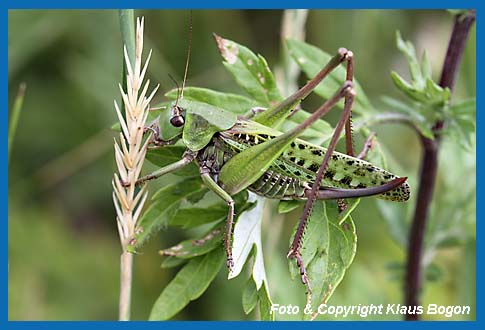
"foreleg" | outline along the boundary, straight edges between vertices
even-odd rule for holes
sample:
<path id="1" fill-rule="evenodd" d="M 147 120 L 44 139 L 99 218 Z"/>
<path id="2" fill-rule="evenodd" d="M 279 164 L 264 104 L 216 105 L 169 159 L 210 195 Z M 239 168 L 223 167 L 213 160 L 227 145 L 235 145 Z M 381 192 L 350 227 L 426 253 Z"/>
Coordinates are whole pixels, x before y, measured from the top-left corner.
<path id="1" fill-rule="evenodd" d="M 161 168 L 156 171 L 142 177 L 137 181 L 137 185 L 138 185 L 150 180 L 156 179 L 164 175 L 175 171 L 189 164 L 194 160 L 197 153 L 190 151 L 186 151 L 180 160 L 176 162 Z"/>

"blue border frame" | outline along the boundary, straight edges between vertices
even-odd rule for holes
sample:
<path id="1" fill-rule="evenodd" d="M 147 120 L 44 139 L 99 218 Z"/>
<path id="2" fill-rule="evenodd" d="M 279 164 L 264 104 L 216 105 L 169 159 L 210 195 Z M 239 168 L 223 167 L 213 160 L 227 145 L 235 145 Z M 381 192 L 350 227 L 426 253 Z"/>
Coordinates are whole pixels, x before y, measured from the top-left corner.
<path id="1" fill-rule="evenodd" d="M 375 0 L 361 1 L 357 0 L 337 1 L 322 1 L 318 2 L 313 0 L 282 0 L 278 1 L 270 0 L 234 0 L 230 2 L 222 0 L 208 0 L 204 1 L 186 0 L 182 2 L 149 0 L 141 0 L 136 2 L 124 0 L 116 1 L 71 0 L 70 2 L 55 0 L 45 1 L 41 3 L 30 0 L 9 0 L 4 6 L 11 9 L 37 9 L 44 8 L 59 9 L 63 8 L 68 9 L 79 9 L 83 8 L 87 9 L 118 8 L 133 8 L 134 3 L 137 9 L 163 8 L 170 9 L 263 9 L 286 9 L 309 8 L 316 9 L 320 8 L 325 9 L 427 9 L 458 8 L 475 8 L 479 7 L 479 0 L 464 0 L 460 1 L 452 0 L 443 0 L 439 1 L 427 0 L 421 1 L 413 0 L 409 0 L 401 4 L 392 3 L 388 0 Z"/>
<path id="2" fill-rule="evenodd" d="M 4 244 L 8 244 L 8 176 L 7 153 L 8 129 L 8 114 L 7 110 L 8 93 L 8 9 L 68 9 L 87 8 L 91 9 L 130 8 L 135 6 L 140 9 L 155 8 L 188 9 L 216 8 L 221 9 L 240 8 L 263 9 L 306 8 L 350 9 L 418 9 L 461 8 L 477 8 L 477 22 L 480 11 L 480 0 L 443 0 L 439 1 L 427 0 L 409 0 L 400 4 L 387 0 L 361 1 L 355 0 L 318 2 L 309 0 L 283 0 L 277 1 L 263 0 L 240 0 L 228 2 L 223 0 L 213 1 L 207 1 L 186 0 L 182 2 L 140 0 L 136 2 L 123 0 L 118 2 L 112 1 L 79 0 L 63 1 L 55 0 L 40 2 L 30 0 L 0 1 L 2 20 L 2 44 L 6 49 L 0 53 L 2 64 L 1 69 L 4 76 L 2 92 L 5 107 L 1 114 L 1 120 L 5 139 L 3 145 L 3 152 L 1 158 L 2 173 L 1 178 L 4 198 L 1 199 L 5 218 L 2 227 L 4 235 Z M 114 328 L 138 329 L 143 327 L 188 328 L 211 329 L 215 327 L 241 327 L 291 329 L 295 327 L 312 328 L 329 326 L 347 329 L 360 328 L 387 329 L 391 326 L 397 328 L 409 328 L 417 326 L 421 328 L 461 329 L 466 328 L 478 328 L 484 324 L 483 319 L 480 315 L 482 301 L 480 295 L 482 287 L 481 282 L 477 282 L 477 321 L 471 322 L 451 322 L 447 321 L 431 322 L 394 322 L 390 326 L 389 321 L 372 321 L 366 322 L 354 321 L 325 323 L 317 322 L 312 323 L 304 322 L 266 322 L 232 321 L 228 322 L 202 321 L 165 322 L 162 324 L 136 321 L 127 323 L 115 322 L 58 322 L 48 321 L 42 322 L 8 321 L 8 245 L 2 257 L 3 261 L 2 282 L 1 291 L 4 298 L 2 302 L 3 317 L 0 323 L 0 328 L 7 329 L 21 329 L 25 328 L 46 329 L 63 329 L 67 327 L 72 329 L 113 327 Z M 480 155 L 483 152 L 481 130 L 477 124 L 477 196 L 482 196 L 485 189 L 480 171 L 482 164 Z M 480 259 L 482 246 L 477 239 L 477 275 L 483 274 Z M 477 23 L 477 55 L 482 54 L 481 37 L 481 23 Z M 485 120 L 485 114 L 478 109 L 477 114 L 477 123 Z M 482 203 L 477 203 L 477 220 L 482 212 Z M 477 223 L 477 236 L 481 236 L 482 227 L 479 220 Z M 477 61 L 477 73 L 481 72 L 481 63 Z M 477 88 L 481 83 L 481 76 L 477 74 Z M 480 109 L 481 101 L 478 97 L 476 106 Z"/>

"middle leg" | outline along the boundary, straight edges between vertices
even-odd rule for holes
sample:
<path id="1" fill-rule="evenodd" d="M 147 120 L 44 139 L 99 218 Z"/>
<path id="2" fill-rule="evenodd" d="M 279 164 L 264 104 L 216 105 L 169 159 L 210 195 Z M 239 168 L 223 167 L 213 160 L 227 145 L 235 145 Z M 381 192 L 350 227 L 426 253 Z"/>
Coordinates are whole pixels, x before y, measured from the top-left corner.
<path id="1" fill-rule="evenodd" d="M 234 262 L 232 256 L 232 239 L 234 219 L 235 207 L 234 201 L 230 195 L 213 180 L 209 173 L 211 171 L 203 166 L 200 170 L 201 174 L 202 181 L 206 184 L 208 188 L 214 192 L 226 202 L 228 207 L 228 213 L 227 217 L 225 237 L 224 241 L 224 245 L 227 257 L 227 267 L 229 268 L 229 272 L 231 272 L 234 265 Z"/>

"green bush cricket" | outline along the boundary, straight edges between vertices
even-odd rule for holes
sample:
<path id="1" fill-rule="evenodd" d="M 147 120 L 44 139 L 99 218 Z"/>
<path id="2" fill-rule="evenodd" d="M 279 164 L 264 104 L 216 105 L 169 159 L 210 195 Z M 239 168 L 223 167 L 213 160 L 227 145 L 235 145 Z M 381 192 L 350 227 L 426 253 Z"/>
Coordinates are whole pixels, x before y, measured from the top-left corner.
<path id="1" fill-rule="evenodd" d="M 246 189 L 264 197 L 282 200 L 306 200 L 306 204 L 287 257 L 296 259 L 302 279 L 310 295 L 311 289 L 300 252 L 303 234 L 315 200 L 338 199 L 376 195 L 381 198 L 393 201 L 406 201 L 409 197 L 409 187 L 405 178 L 400 178 L 363 160 L 365 152 L 354 158 L 350 120 L 350 115 L 355 93 L 353 86 L 353 53 L 342 47 L 317 75 L 296 92 L 269 109 L 248 109 L 247 115 L 241 116 L 205 103 L 182 99 L 190 54 L 189 46 L 183 84 L 171 109 L 170 125 L 182 128 L 181 134 L 169 140 L 162 140 L 158 121 L 146 128 L 153 133 L 151 143 L 158 147 L 174 143 L 181 139 L 187 149 L 181 159 L 140 179 L 139 184 L 177 170 L 192 162 L 197 164 L 202 180 L 206 186 L 226 202 L 228 210 L 224 243 L 229 271 L 233 266 L 231 239 L 234 219 L 234 202 L 232 196 Z M 300 102 L 333 70 L 346 61 L 346 81 L 332 96 L 309 117 L 295 127 L 285 132 L 279 130 L 284 121 L 296 111 Z M 337 102 L 344 98 L 344 109 L 327 149 L 297 138 L 300 134 L 321 117 L 330 111 Z M 231 60 L 230 41 L 215 35 L 216 41 L 226 60 Z M 347 154 L 335 152 L 335 147 L 345 125 Z"/>

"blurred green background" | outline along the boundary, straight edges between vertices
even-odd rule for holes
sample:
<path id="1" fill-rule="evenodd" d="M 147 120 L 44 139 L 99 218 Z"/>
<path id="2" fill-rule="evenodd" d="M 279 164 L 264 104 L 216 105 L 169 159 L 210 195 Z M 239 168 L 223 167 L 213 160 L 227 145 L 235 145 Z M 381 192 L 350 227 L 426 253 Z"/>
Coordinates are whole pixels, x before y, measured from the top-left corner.
<path id="1" fill-rule="evenodd" d="M 27 89 L 9 166 L 9 320 L 117 320 L 117 309 L 120 248 L 112 199 L 111 179 L 115 169 L 113 153 L 113 132 L 108 129 L 116 121 L 113 100 L 119 98 L 118 83 L 122 77 L 122 48 L 117 10 L 69 10 L 10 10 L 8 23 L 9 91 L 9 110 L 12 106 L 20 82 L 26 82 Z M 376 107 L 383 107 L 380 95 L 401 96 L 393 86 L 389 74 L 392 69 L 408 78 L 406 63 L 395 47 L 395 31 L 400 30 L 404 38 L 413 42 L 420 55 L 425 48 L 429 52 L 434 76 L 438 80 L 453 21 L 451 15 L 445 11 L 314 10 L 309 12 L 306 40 L 330 53 L 341 47 L 350 48 L 355 54 L 355 75 Z M 424 258 L 434 258 L 427 284 L 423 292 L 423 304 L 472 305 L 472 314 L 454 319 L 475 319 L 475 151 L 465 151 L 445 140 L 441 155 L 443 160 L 437 184 L 437 202 L 433 207 L 427 244 L 439 235 L 448 235 L 456 240 L 428 251 Z M 409 221 L 412 207 L 401 206 L 399 224 L 394 226 L 383 219 L 372 199 L 365 199 L 354 214 L 358 232 L 358 249 L 354 263 L 329 303 L 349 305 L 403 303 L 401 263 L 406 259 L 402 243 L 407 239 L 398 229 Z M 223 66 L 211 32 L 236 41 L 265 56 L 272 68 L 281 61 L 280 27 L 282 10 L 244 10 L 221 11 L 193 11 L 193 45 L 187 85 L 241 93 Z M 162 92 L 172 89 L 173 84 L 167 74 L 172 74 L 179 82 L 183 74 L 188 41 L 189 11 L 142 11 L 135 11 L 135 16 L 145 16 L 145 55 L 151 47 L 153 53 L 148 74 L 153 84 L 160 83 Z M 178 269 L 162 270 L 157 250 L 189 237 L 190 233 L 165 229 L 135 257 L 132 319 L 146 319 L 155 300 Z M 291 231 L 299 213 L 294 211 L 287 220 L 280 217 L 264 223 L 265 260 L 273 303 L 304 305 L 304 289 L 299 281 L 290 281 L 286 256 Z M 178 315 L 176 319 L 205 320 L 256 319 L 257 314 L 243 315 L 241 297 L 245 277 L 227 281 L 224 269 L 201 298 L 191 304 Z M 419 141 L 409 128 L 396 125 L 375 128 L 389 152 L 391 168 L 404 176 L 409 176 L 415 192 L 420 152 Z M 473 27 L 464 56 L 454 95 L 455 100 L 475 96 L 475 31 Z M 449 192 L 446 188 L 454 184 L 472 190 L 471 198 L 458 202 L 459 191 Z M 322 100 L 310 96 L 305 102 L 305 109 L 314 109 Z M 447 319 L 437 314 L 424 319 Z M 400 316 L 384 316 L 379 319 L 400 319 Z M 163 93 L 158 93 L 157 101 L 164 101 Z M 455 213 L 442 213 L 450 207 Z"/>

